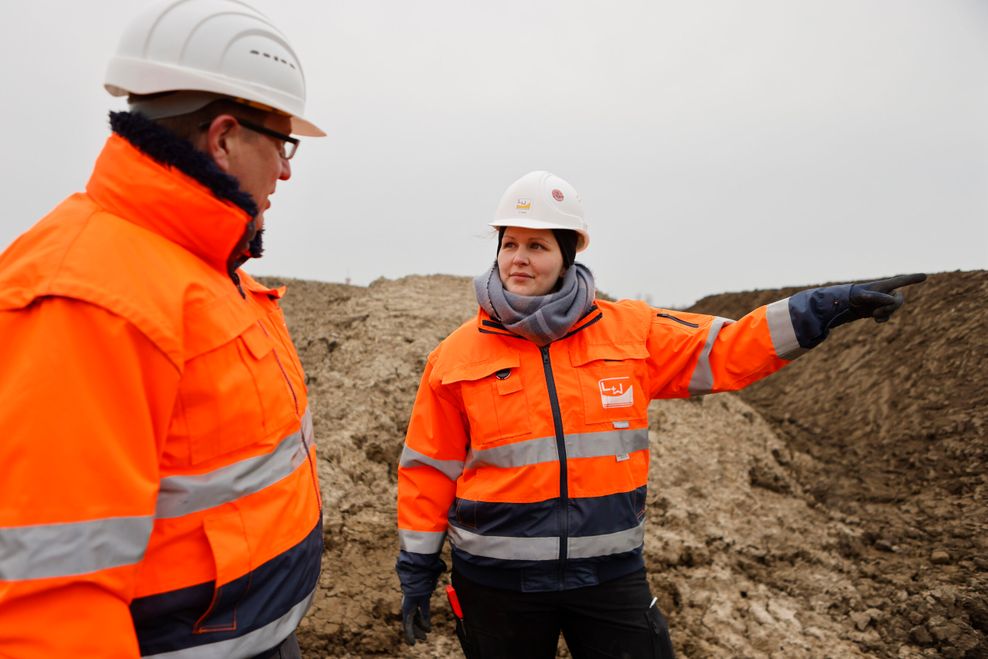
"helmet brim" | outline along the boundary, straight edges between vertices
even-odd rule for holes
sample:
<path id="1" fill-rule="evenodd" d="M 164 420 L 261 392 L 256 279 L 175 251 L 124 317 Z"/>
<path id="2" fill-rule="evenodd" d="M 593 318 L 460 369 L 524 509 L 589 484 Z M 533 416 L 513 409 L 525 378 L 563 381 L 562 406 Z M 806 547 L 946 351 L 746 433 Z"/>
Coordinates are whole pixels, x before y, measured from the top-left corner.
<path id="1" fill-rule="evenodd" d="M 502 227 L 515 227 L 533 229 L 558 229 L 575 231 L 579 237 L 576 248 L 576 252 L 580 252 L 586 249 L 589 244 L 589 237 L 588 232 L 577 229 L 557 223 L 540 220 L 534 218 L 514 217 L 496 219 L 488 224 L 489 226 L 497 228 Z"/>

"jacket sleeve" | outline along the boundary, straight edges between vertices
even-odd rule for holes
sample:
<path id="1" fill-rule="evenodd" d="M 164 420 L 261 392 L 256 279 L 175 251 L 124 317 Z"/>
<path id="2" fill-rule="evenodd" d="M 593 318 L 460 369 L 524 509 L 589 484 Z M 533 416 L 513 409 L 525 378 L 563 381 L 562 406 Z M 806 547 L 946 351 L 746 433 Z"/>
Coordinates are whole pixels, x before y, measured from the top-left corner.
<path id="1" fill-rule="evenodd" d="M 849 313 L 850 284 L 801 291 L 790 297 L 758 308 L 736 321 L 714 316 L 657 310 L 652 322 L 648 340 L 652 398 L 683 397 L 717 392 L 738 390 L 775 372 L 824 340 L 832 327 Z"/>
<path id="2" fill-rule="evenodd" d="M 445 568 L 439 557 L 447 531 L 447 513 L 455 498 L 456 482 L 463 470 L 469 442 L 467 424 L 462 408 L 453 395 L 445 391 L 434 370 L 436 351 L 429 357 L 416 397 L 398 469 L 398 530 L 400 550 L 396 568 L 405 593 L 409 595 L 431 592 L 436 578 Z"/>
<path id="3" fill-rule="evenodd" d="M 0 483 L 0 655 L 40 657 L 137 657 L 138 647 L 129 609 L 136 576 L 152 528 L 158 484 L 159 441 L 166 431 L 179 370 L 128 322 L 95 306 L 63 298 L 43 298 L 22 309 L 0 311 L 0 429 L 0 462 L 4 471 Z"/>

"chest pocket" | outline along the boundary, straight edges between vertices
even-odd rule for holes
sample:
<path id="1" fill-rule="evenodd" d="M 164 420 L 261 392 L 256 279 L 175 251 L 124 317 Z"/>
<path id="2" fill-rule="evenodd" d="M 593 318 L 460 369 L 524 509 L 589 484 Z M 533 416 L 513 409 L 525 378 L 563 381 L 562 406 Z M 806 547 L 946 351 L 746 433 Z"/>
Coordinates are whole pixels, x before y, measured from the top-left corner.
<path id="1" fill-rule="evenodd" d="M 220 331 L 212 339 L 216 344 L 186 362 L 173 423 L 165 450 L 165 460 L 176 466 L 195 465 L 248 448 L 254 448 L 279 439 L 271 436 L 272 431 L 291 424 L 295 405 L 278 359 L 274 340 L 256 320 L 248 319 L 247 323 L 239 332 L 233 331 L 224 342 Z"/>
<path id="2" fill-rule="evenodd" d="M 646 378 L 647 371 L 645 360 L 649 357 L 645 346 L 603 344 L 586 346 L 581 350 L 571 354 L 572 365 L 577 369 L 584 406 L 586 424 L 607 423 L 611 428 L 636 427 L 632 422 L 646 420 L 649 400 Z"/>
<path id="3" fill-rule="evenodd" d="M 525 375 L 519 367 L 518 355 L 511 355 L 491 361 L 457 366 L 443 376 L 442 381 L 443 386 L 458 385 L 469 424 L 470 440 L 472 445 L 481 448 L 497 445 L 508 440 L 531 434 L 532 425 L 526 389 Z"/>

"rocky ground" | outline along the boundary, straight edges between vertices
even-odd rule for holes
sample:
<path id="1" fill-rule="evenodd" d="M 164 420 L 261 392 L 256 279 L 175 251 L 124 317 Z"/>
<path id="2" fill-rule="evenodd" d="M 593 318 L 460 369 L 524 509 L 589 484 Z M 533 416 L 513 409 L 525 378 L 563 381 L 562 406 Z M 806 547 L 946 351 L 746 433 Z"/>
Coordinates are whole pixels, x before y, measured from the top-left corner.
<path id="1" fill-rule="evenodd" d="M 885 326 L 864 320 L 835 330 L 831 339 L 781 372 L 737 395 L 722 394 L 694 400 L 654 402 L 651 411 L 652 449 L 646 552 L 650 581 L 669 620 L 679 657 L 988 657 L 988 337 L 985 332 L 988 272 L 941 273 L 909 291 L 909 303 Z M 319 596 L 299 631 L 306 657 L 459 657 L 446 604 L 438 593 L 433 600 L 435 633 L 414 648 L 400 645 L 398 631 L 400 593 L 394 572 L 396 467 L 407 420 L 427 352 L 476 309 L 469 279 L 437 275 L 377 281 L 367 287 L 290 280 L 284 308 L 307 374 L 319 450 L 326 523 L 326 550 Z M 735 318 L 794 289 L 722 294 L 699 301 L 692 310 Z"/>

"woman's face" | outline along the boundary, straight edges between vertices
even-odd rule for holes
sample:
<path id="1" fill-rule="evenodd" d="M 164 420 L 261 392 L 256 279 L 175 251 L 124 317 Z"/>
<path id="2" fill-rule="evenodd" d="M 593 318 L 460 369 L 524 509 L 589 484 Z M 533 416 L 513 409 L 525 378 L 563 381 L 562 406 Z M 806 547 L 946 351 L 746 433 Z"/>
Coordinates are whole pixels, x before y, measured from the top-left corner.
<path id="1" fill-rule="evenodd" d="M 532 229 L 513 227 L 507 227 L 503 236 L 497 258 L 499 276 L 506 290 L 519 295 L 532 296 L 544 295 L 552 290 L 564 272 L 562 253 L 552 231 L 548 229 Z"/>

